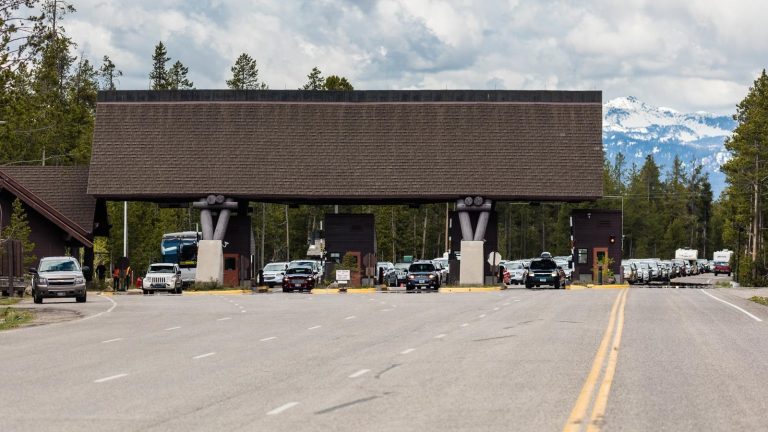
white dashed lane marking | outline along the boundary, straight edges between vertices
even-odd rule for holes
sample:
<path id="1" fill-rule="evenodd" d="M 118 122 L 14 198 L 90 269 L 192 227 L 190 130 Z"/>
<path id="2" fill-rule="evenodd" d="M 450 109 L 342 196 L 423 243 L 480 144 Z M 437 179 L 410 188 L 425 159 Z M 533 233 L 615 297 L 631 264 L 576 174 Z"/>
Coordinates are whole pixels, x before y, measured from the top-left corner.
<path id="1" fill-rule="evenodd" d="M 110 343 L 118 341 L 123 340 L 123 338 L 117 338 L 113 339 L 107 340 L 101 342 L 101 343 L 106 344 L 106 343 Z"/>
<path id="2" fill-rule="evenodd" d="M 121 374 L 115 375 L 95 380 L 94 379 L 94 383 L 101 383 L 117 379 L 124 377 L 128 375 L 127 373 L 123 373 Z"/>
<path id="3" fill-rule="evenodd" d="M 278 338 L 276 337 L 272 336 L 274 337 L 269 337 L 261 339 L 260 338 L 260 342 L 264 342 L 274 340 Z"/>
<path id="4" fill-rule="evenodd" d="M 477 318 L 485 318 L 487 315 L 486 314 L 482 314 Z"/>
<path id="5" fill-rule="evenodd" d="M 439 334 L 434 337 L 434 338 L 439 339 L 445 338 L 446 334 Z"/>
<path id="6" fill-rule="evenodd" d="M 216 321 L 224 321 L 229 320 L 232 318 L 230 317 L 222 317 L 224 318 L 220 318 Z"/>
<path id="7" fill-rule="evenodd" d="M 276 415 L 281 413 L 299 404 L 298 402 L 290 402 L 285 404 L 266 413 L 268 415 Z"/>
<path id="8" fill-rule="evenodd" d="M 176 326 L 174 327 L 166 328 L 165 331 L 171 331 L 176 330 L 181 328 L 180 326 Z"/>
<path id="9" fill-rule="evenodd" d="M 322 327 L 321 325 L 318 325 L 308 328 L 308 330 L 313 330 L 318 329 Z"/>
<path id="10" fill-rule="evenodd" d="M 208 352 L 210 353 L 203 354 L 196 356 L 193 357 L 195 360 L 204 358 L 212 356 L 216 354 L 215 352 Z"/>
<path id="11" fill-rule="evenodd" d="M 406 355 L 416 350 L 412 348 L 408 348 L 410 349 L 407 349 L 401 352 L 401 354 Z"/>
<path id="12" fill-rule="evenodd" d="M 369 370 L 371 369 L 362 369 L 350 375 L 349 378 L 357 378 L 371 371 Z"/>
<path id="13" fill-rule="evenodd" d="M 469 323 L 464 323 L 459 327 L 465 327 L 469 326 Z"/>
<path id="14" fill-rule="evenodd" d="M 349 316 L 345 318 L 345 320 L 349 320 L 354 319 L 357 317 L 355 316 Z"/>

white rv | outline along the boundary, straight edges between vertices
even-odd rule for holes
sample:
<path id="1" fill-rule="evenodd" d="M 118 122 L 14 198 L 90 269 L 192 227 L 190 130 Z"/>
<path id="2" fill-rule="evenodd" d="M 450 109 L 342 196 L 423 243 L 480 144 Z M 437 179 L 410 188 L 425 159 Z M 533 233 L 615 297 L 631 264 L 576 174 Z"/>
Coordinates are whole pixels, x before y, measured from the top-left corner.
<path id="1" fill-rule="evenodd" d="M 722 250 L 714 252 L 713 257 L 713 261 L 716 262 L 720 262 L 729 263 L 731 259 L 733 253 L 734 252 L 727 249 Z"/>

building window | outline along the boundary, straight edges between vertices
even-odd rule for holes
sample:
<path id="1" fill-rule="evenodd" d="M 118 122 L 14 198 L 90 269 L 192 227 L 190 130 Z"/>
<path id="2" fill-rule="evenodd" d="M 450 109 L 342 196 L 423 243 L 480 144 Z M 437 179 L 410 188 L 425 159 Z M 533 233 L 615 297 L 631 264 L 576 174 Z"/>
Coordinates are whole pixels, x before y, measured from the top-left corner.
<path id="1" fill-rule="evenodd" d="M 586 249 L 578 249 L 578 264 L 587 264 L 588 262 L 588 250 Z"/>
<path id="2" fill-rule="evenodd" d="M 230 271 L 232 270 L 236 270 L 237 268 L 236 264 L 237 264 L 236 258 L 232 257 L 226 257 L 224 261 L 224 270 Z"/>

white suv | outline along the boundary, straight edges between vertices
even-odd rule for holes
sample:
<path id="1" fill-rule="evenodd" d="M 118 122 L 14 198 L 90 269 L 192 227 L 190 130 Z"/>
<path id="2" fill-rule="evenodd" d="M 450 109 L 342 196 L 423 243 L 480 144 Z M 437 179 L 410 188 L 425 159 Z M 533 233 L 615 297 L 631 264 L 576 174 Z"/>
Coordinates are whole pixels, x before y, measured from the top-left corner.
<path id="1" fill-rule="evenodd" d="M 182 294 L 182 281 L 180 269 L 177 264 L 165 263 L 151 264 L 142 282 L 142 290 L 144 294 L 152 294 L 156 290 L 169 292 L 178 294 Z"/>

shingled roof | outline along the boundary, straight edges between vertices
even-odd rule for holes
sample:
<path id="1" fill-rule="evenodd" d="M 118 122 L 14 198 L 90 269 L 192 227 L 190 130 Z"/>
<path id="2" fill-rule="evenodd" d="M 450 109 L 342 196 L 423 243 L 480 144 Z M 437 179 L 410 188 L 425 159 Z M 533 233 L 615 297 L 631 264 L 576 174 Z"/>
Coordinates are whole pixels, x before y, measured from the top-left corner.
<path id="1" fill-rule="evenodd" d="M 87 195 L 87 183 L 90 169 L 86 166 L 1 166 L 0 171 L 0 188 L 8 190 L 21 200 L 47 218 L 52 222 L 87 246 L 92 245 L 92 238 L 96 205 L 96 199 L 91 196 Z"/>
<path id="2" fill-rule="evenodd" d="M 580 201 L 602 197 L 601 92 L 529 91 L 371 91 L 337 92 L 286 91 L 220 91 L 157 92 L 147 91 L 105 92 L 99 94 L 88 193 L 96 197 L 110 199 L 187 200 L 215 193 L 244 199 L 283 202 L 386 202 L 445 201 L 468 195 L 479 195 L 498 200 L 547 200 Z"/>

